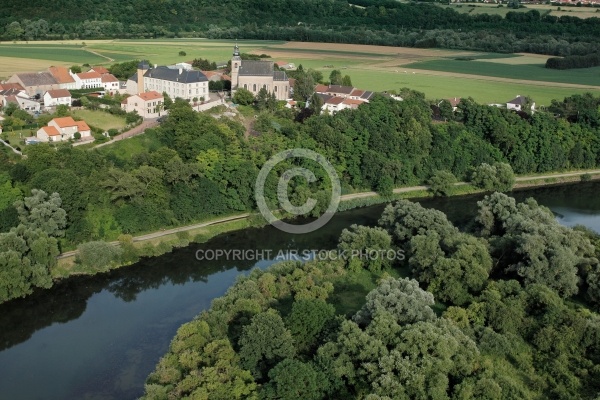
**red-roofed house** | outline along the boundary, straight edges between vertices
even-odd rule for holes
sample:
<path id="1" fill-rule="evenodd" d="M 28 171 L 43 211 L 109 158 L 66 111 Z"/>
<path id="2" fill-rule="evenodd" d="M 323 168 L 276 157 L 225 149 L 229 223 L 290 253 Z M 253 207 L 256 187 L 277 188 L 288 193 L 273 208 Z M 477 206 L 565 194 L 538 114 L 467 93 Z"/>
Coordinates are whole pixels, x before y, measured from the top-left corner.
<path id="1" fill-rule="evenodd" d="M 274 63 L 279 68 L 280 68 L 288 70 L 292 70 L 296 69 L 295 65 L 286 61 L 278 61 Z"/>
<path id="2" fill-rule="evenodd" d="M 65 89 L 57 89 L 55 90 L 50 90 L 45 93 L 43 97 L 45 107 L 53 107 L 61 105 L 71 106 L 72 99 L 69 91 Z"/>
<path id="3" fill-rule="evenodd" d="M 107 68 L 100 66 L 95 66 L 91 68 L 90 71 L 94 71 L 100 74 L 100 75 L 109 74 L 110 72 Z"/>
<path id="4" fill-rule="evenodd" d="M 37 136 L 40 140 L 47 141 L 65 141 L 70 139 L 74 139 L 74 134 L 79 131 L 82 139 L 91 138 L 91 130 L 85 121 L 76 121 L 71 117 L 61 117 L 52 119 L 48 124 L 48 126 L 42 128 L 37 132 Z"/>
<path id="5" fill-rule="evenodd" d="M 97 88 L 102 88 L 103 86 L 101 79 L 101 75 L 97 72 L 93 71 L 81 73 L 76 74 L 69 72 L 74 79 L 76 83 L 78 89 Z"/>
<path id="6" fill-rule="evenodd" d="M 58 83 L 60 89 L 77 89 L 77 85 L 74 78 L 72 77 L 69 69 L 65 67 L 59 66 L 57 67 L 49 67 L 48 70 L 49 72 L 54 78 Z"/>
<path id="7" fill-rule="evenodd" d="M 36 135 L 39 140 L 45 142 L 53 142 L 62 141 L 62 138 L 60 133 L 58 129 L 53 126 L 44 126 L 38 130 Z"/>
<path id="8" fill-rule="evenodd" d="M 163 109 L 164 99 L 163 95 L 155 91 L 151 91 L 149 92 L 145 92 L 134 95 L 127 98 L 121 103 L 121 108 L 128 112 L 136 111 L 141 116 L 147 119 L 152 118 L 156 118 L 164 114 Z"/>
<path id="9" fill-rule="evenodd" d="M 113 75 L 109 73 L 101 75 L 101 81 L 104 87 L 105 91 L 111 94 L 114 94 L 119 93 L 120 86 L 119 84 L 119 80 Z"/>

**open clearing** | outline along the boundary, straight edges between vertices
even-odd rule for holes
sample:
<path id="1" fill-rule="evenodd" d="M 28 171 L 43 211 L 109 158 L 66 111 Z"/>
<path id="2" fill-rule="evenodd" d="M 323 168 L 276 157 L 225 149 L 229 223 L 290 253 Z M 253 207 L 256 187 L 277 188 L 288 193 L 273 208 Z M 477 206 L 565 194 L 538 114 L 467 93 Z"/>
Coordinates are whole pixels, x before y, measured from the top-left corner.
<path id="1" fill-rule="evenodd" d="M 545 4 L 533 5 L 531 4 L 518 9 L 514 9 L 506 6 L 500 7 L 496 4 L 491 3 L 487 4 L 483 3 L 474 4 L 468 3 L 445 5 L 434 3 L 438 6 L 451 9 L 459 13 L 466 13 L 474 15 L 482 14 L 497 15 L 505 17 L 508 12 L 516 12 L 525 13 L 535 9 L 542 15 L 551 15 L 556 17 L 567 16 L 577 17 L 583 19 L 595 17 L 600 17 L 600 12 L 596 12 L 597 8 L 587 7 L 578 7 L 560 6 Z"/>
<path id="2" fill-rule="evenodd" d="M 78 117 L 82 119 L 89 125 L 100 128 L 104 130 L 113 129 L 120 129 L 126 126 L 125 118 L 119 116 L 113 115 L 103 111 L 83 110 L 77 110 L 72 113 L 72 117 Z"/>
<path id="3" fill-rule="evenodd" d="M 425 49 L 328 43 L 239 40 L 238 44 L 242 53 L 269 54 L 273 61 L 286 61 L 321 71 L 326 80 L 334 67 L 351 76 L 354 86 L 364 89 L 377 91 L 396 90 L 405 87 L 424 92 L 428 98 L 472 97 L 479 102 L 504 102 L 513 98 L 516 94 L 529 95 L 540 105 L 549 104 L 551 99 L 559 99 L 572 94 L 595 90 L 600 86 L 600 68 L 564 71 L 546 70 L 543 66 L 548 56 L 529 54 L 504 54 L 438 49 Z M 80 42 L 35 42 L 35 46 L 21 43 L 0 45 L 0 76 L 8 76 L 17 71 L 41 70 L 51 65 L 65 65 L 89 63 L 109 65 L 109 60 L 89 52 L 94 52 L 119 62 L 136 59 L 148 59 L 152 63 L 162 65 L 202 58 L 218 62 L 229 60 L 235 41 L 229 40 L 186 39 L 127 40 L 105 40 Z M 2 57 L 2 47 L 8 53 L 12 46 L 25 53 L 19 53 L 20 59 L 10 56 Z M 187 55 L 179 56 L 179 51 L 184 51 Z"/>

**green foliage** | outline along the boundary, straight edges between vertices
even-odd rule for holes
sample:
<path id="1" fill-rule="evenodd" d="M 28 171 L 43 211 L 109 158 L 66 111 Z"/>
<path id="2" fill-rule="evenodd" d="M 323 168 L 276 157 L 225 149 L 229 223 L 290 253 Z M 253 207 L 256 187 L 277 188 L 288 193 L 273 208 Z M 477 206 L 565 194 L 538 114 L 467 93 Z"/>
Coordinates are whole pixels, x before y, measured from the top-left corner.
<path id="1" fill-rule="evenodd" d="M 303 352 L 311 349 L 314 345 L 319 335 L 323 330 L 326 324 L 334 317 L 335 311 L 333 306 L 320 299 L 308 299 L 304 300 L 298 300 L 293 303 L 291 314 L 284 320 L 292 335 L 295 345 L 299 352 Z"/>
<path id="2" fill-rule="evenodd" d="M 249 90 L 242 88 L 238 88 L 235 92 L 233 99 L 234 103 L 242 105 L 249 105 L 253 104 L 254 100 L 254 95 Z"/>
<path id="3" fill-rule="evenodd" d="M 250 370 L 256 378 L 260 378 L 264 376 L 266 372 L 280 361 L 294 356 L 295 352 L 292 335 L 286 328 L 280 315 L 273 311 L 260 313 L 253 317 L 250 324 L 244 328 L 241 336 L 239 340 L 241 365 L 246 369 Z"/>
<path id="4" fill-rule="evenodd" d="M 377 287 L 366 296 L 366 303 L 358 313 L 354 316 L 354 320 L 359 324 L 366 325 L 378 317 L 389 317 L 396 323 L 400 325 L 411 324 L 421 321 L 430 321 L 435 319 L 435 315 L 431 307 L 434 305 L 434 298 L 432 294 L 420 288 L 418 282 L 414 280 L 404 278 L 398 279 L 386 278 L 381 281 Z"/>
<path id="5" fill-rule="evenodd" d="M 317 400 L 322 398 L 322 393 L 319 387 L 319 374 L 312 365 L 293 359 L 286 359 L 278 364 L 269 371 L 269 384 L 264 387 L 262 394 L 262 398 L 267 399 L 292 400 L 298 399 Z"/>
<path id="6" fill-rule="evenodd" d="M 448 171 L 436 171 L 428 181 L 429 189 L 435 196 L 442 196 L 440 197 L 448 196 L 453 186 L 457 181 L 456 177 L 452 173 Z"/>
<path id="7" fill-rule="evenodd" d="M 14 203 L 19 216 L 19 221 L 26 227 L 33 230 L 40 230 L 50 236 L 58 237 L 63 236 L 67 221 L 67 215 L 64 209 L 61 208 L 62 201 L 58 193 L 54 193 L 49 196 L 42 190 L 32 189 L 32 197 L 27 197 Z"/>
<path id="8" fill-rule="evenodd" d="M 515 177 L 512 169 L 510 165 L 505 163 L 498 163 L 491 165 L 483 163 L 473 171 L 471 178 L 471 183 L 476 186 L 487 191 L 495 191 L 504 192 L 512 190 L 515 181 Z"/>
<path id="9" fill-rule="evenodd" d="M 372 272 L 377 272 L 390 266 L 392 259 L 396 257 L 396 252 L 392 250 L 391 245 L 392 240 L 388 232 L 381 228 L 377 227 L 372 228 L 363 226 L 353 225 L 349 229 L 345 229 L 341 232 L 338 248 L 345 257 L 348 267 L 351 271 L 355 271 L 365 268 Z"/>
<path id="10" fill-rule="evenodd" d="M 78 261 L 86 267 L 90 268 L 94 271 L 103 271 L 110 267 L 112 263 L 119 261 L 123 251 L 120 247 L 116 247 L 104 241 L 94 241 L 81 244 L 78 248 Z"/>

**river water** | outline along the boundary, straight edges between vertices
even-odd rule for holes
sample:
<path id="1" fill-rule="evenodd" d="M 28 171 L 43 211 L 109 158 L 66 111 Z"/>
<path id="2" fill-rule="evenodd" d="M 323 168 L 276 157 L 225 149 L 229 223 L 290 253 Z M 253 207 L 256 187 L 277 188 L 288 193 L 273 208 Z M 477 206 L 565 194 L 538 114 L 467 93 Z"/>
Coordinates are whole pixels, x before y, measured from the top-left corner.
<path id="1" fill-rule="evenodd" d="M 143 260 L 135 265 L 98 276 L 73 278 L 31 296 L 0 306 L 0 399 L 14 400 L 105 399 L 134 399 L 142 394 L 144 381 L 168 346 L 178 327 L 209 307 L 211 300 L 223 294 L 234 283 L 237 276 L 255 267 L 263 268 L 274 263 L 274 259 L 258 261 L 196 261 L 196 250 L 239 249 L 270 251 L 273 259 L 281 251 L 334 248 L 341 230 L 353 224 L 375 225 L 383 209 L 382 205 L 339 213 L 323 228 L 306 235 L 285 234 L 270 227 L 240 231 L 221 235 L 204 244 L 194 244 L 164 256 Z M 560 222 L 569 226 L 582 224 L 600 233 L 600 182 L 520 191 L 512 194 L 519 201 L 531 196 L 552 210 Z M 440 209 L 457 225 L 465 224 L 474 214 L 480 195 L 446 199 L 429 199 L 421 201 L 424 206 Z"/>

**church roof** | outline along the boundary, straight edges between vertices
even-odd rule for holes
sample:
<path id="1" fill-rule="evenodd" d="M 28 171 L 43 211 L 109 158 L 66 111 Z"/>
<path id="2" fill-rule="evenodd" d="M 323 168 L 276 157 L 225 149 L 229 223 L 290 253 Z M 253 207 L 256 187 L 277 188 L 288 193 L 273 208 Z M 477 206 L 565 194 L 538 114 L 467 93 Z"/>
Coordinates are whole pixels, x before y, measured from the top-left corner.
<path id="1" fill-rule="evenodd" d="M 273 74 L 274 81 L 284 81 L 288 80 L 286 73 L 283 71 L 274 71 Z"/>
<path id="2" fill-rule="evenodd" d="M 273 62 L 269 61 L 261 61 L 247 60 L 243 60 L 240 67 L 239 72 L 239 76 L 273 76 L 274 69 Z"/>

